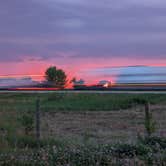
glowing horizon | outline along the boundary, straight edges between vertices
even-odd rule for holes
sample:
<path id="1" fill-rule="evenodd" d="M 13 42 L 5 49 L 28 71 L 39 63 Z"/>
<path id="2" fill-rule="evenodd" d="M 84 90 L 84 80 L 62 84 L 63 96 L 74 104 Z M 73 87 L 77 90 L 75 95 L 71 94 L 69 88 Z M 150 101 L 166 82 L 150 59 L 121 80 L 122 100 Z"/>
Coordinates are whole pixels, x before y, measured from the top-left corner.
<path id="1" fill-rule="evenodd" d="M 94 68 L 83 70 L 78 72 L 79 77 L 75 77 L 78 79 L 81 78 L 85 81 L 85 85 L 96 85 L 101 81 L 103 80 L 111 82 L 112 86 L 114 84 L 126 84 L 131 83 L 136 84 L 134 83 L 143 84 L 155 84 L 166 83 L 166 66 L 145 66 L 140 65 L 142 66 L 128 66 L 112 67 L 108 67 Z M 16 85 L 35 85 L 40 82 L 45 80 L 44 75 L 32 74 L 34 75 L 24 74 L 18 74 L 16 75 L 0 75 L 0 86 L 11 85 L 9 86 Z M 67 75 L 68 77 L 68 82 L 67 86 L 68 88 L 72 86 L 69 82 L 74 75 Z"/>

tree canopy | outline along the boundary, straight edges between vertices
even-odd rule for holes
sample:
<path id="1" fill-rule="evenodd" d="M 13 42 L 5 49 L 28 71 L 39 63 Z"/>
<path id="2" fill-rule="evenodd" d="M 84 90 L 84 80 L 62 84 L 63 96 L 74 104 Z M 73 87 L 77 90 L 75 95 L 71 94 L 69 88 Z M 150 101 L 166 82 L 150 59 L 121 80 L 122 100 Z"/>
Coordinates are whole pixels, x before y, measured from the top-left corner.
<path id="1" fill-rule="evenodd" d="M 49 86 L 54 87 L 60 88 L 64 88 L 66 85 L 67 81 L 67 77 L 65 73 L 62 69 L 57 69 L 57 68 L 56 66 L 52 66 L 48 68 L 45 73 L 45 77 L 48 82 Z"/>

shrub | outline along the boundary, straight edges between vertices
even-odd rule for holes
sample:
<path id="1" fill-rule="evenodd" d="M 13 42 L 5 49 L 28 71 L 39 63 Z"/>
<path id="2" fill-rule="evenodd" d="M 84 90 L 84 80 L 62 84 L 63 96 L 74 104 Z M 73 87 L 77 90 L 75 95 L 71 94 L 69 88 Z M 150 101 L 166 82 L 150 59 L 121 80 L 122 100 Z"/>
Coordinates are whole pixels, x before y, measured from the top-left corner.
<path id="1" fill-rule="evenodd" d="M 136 97 L 132 99 L 132 102 L 136 104 L 141 104 L 142 105 L 146 103 L 147 101 L 147 100 L 141 97 L 142 98 Z"/>
<path id="2" fill-rule="evenodd" d="M 34 120 L 33 116 L 29 113 L 28 115 L 28 113 L 24 113 L 19 119 L 22 126 L 24 127 L 25 135 L 30 135 L 33 130 L 34 126 Z"/>
<path id="3" fill-rule="evenodd" d="M 152 147 L 155 151 L 159 148 L 165 150 L 166 150 L 166 138 L 156 137 L 145 137 L 145 138 L 138 141 L 145 145 Z"/>
<path id="4" fill-rule="evenodd" d="M 131 157 L 135 156 L 136 152 L 136 147 L 134 145 L 124 144 L 119 144 L 115 146 L 113 151 L 113 155 L 120 158 L 128 156 L 128 157 L 133 158 Z"/>

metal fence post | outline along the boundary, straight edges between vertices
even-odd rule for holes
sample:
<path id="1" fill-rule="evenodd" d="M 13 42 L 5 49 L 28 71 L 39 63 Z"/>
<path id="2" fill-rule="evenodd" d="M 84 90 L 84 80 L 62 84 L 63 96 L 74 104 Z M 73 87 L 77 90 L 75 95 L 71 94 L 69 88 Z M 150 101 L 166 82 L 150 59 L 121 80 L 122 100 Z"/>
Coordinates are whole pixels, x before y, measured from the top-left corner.
<path id="1" fill-rule="evenodd" d="M 35 114 L 36 124 L 36 139 L 40 139 L 40 101 L 39 97 L 36 101 L 36 110 Z"/>

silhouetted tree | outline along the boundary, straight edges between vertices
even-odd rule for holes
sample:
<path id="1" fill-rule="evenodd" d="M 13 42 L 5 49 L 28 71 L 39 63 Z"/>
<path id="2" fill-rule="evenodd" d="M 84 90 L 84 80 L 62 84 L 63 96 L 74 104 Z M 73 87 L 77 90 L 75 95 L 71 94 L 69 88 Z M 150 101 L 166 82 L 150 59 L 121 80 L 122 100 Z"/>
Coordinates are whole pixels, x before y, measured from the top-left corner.
<path id="1" fill-rule="evenodd" d="M 86 82 L 82 79 L 77 80 L 75 77 L 69 82 L 73 84 L 73 88 L 77 89 L 81 89 L 86 87 L 85 83 Z"/>
<path id="2" fill-rule="evenodd" d="M 72 85 L 84 85 L 85 83 L 85 81 L 83 79 L 77 80 L 75 76 L 74 79 L 73 77 L 71 81 L 69 82 L 74 84 Z"/>
<path id="3" fill-rule="evenodd" d="M 66 86 L 67 81 L 67 77 L 65 73 L 62 69 L 58 69 L 54 66 L 52 66 L 48 68 L 45 73 L 45 77 L 48 82 L 48 85 L 52 87 L 63 88 Z"/>

